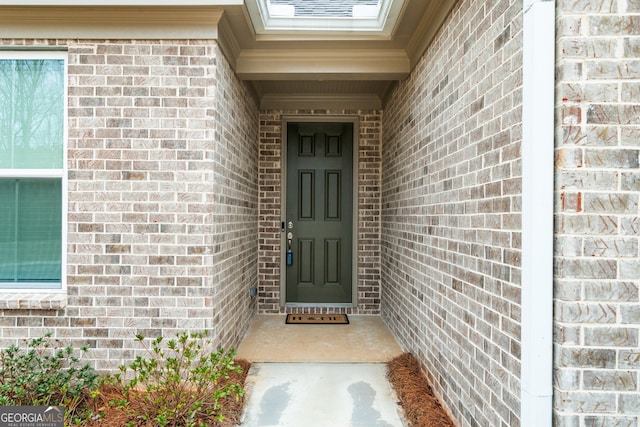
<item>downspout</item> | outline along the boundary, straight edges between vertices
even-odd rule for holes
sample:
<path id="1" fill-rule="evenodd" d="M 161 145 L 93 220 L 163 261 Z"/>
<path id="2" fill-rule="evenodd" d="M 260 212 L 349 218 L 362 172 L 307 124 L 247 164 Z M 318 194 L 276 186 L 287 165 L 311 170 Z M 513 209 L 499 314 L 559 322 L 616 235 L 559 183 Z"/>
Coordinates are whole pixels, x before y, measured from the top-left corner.
<path id="1" fill-rule="evenodd" d="M 521 306 L 522 310 L 521 331 L 521 427 L 552 427 L 553 363 L 553 238 L 554 160 L 555 54 L 555 0 L 524 0 L 523 35 L 522 170 L 522 280 Z"/>

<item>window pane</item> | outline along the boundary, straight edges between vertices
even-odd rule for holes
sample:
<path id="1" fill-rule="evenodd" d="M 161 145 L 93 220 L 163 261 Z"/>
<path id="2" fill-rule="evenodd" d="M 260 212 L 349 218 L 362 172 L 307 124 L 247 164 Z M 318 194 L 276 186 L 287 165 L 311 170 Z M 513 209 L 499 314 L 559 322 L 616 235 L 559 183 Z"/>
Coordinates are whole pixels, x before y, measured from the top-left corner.
<path id="1" fill-rule="evenodd" d="M 354 18 L 354 7 L 368 6 L 374 8 L 379 7 L 381 0 L 289 0 L 267 0 L 270 6 L 269 10 L 273 10 L 273 6 L 285 5 L 290 7 L 294 11 L 293 15 L 297 17 L 304 16 L 320 17 L 343 18 Z"/>
<path id="2" fill-rule="evenodd" d="M 17 225 L 16 218 L 16 180 L 0 179 L 0 271 L 0 281 L 13 281 L 16 277 L 17 256 L 16 237 L 16 229 Z"/>
<path id="3" fill-rule="evenodd" d="M 0 60 L 0 168 L 40 169 L 63 168 L 64 93 L 64 60 L 24 60 Z"/>
<path id="4" fill-rule="evenodd" d="M 4 224 L 0 229 L 0 282 L 61 282 L 61 232 L 62 220 L 61 179 L 0 179 L 0 224 Z"/>

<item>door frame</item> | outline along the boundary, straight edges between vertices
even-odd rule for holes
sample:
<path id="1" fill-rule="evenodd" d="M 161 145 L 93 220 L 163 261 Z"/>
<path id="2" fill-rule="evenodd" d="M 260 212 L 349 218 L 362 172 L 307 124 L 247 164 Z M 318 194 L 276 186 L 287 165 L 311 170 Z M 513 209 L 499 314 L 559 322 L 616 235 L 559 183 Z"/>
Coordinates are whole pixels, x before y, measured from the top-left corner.
<path id="1" fill-rule="evenodd" d="M 358 116 L 350 115 L 339 116 L 331 115 L 324 116 L 294 115 L 283 115 L 281 125 L 281 178 L 280 182 L 281 188 L 281 224 L 285 224 L 286 220 L 287 186 L 287 129 L 288 123 L 308 122 L 315 123 L 351 123 L 353 127 L 353 163 L 352 167 L 353 177 L 352 188 L 352 264 L 351 268 L 352 284 L 352 294 L 351 303 L 296 303 L 286 302 L 286 227 L 281 227 L 280 234 L 280 307 L 338 307 L 353 308 L 358 306 L 358 236 L 359 224 L 358 220 L 359 195 L 358 191 L 359 185 L 359 137 L 360 129 Z"/>

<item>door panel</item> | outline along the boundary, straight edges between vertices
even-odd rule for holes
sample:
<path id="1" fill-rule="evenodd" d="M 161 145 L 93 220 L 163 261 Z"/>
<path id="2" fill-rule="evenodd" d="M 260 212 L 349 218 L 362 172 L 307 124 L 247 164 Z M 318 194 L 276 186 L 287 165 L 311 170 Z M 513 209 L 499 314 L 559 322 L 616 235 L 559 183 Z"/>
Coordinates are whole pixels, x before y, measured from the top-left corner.
<path id="1" fill-rule="evenodd" d="M 335 221 L 340 221 L 341 217 L 341 171 L 325 171 L 325 220 L 328 221 L 332 220 Z"/>
<path id="2" fill-rule="evenodd" d="M 353 123 L 287 123 L 286 222 L 293 226 L 285 231 L 292 233 L 292 241 L 287 243 L 293 254 L 293 263 L 286 266 L 286 303 L 352 303 L 352 259 L 353 195 Z"/>
<path id="3" fill-rule="evenodd" d="M 297 195 L 299 207 L 298 208 L 298 221 L 308 220 L 314 220 L 315 208 L 315 171 L 310 171 L 299 171 L 299 179 Z"/>
<path id="4" fill-rule="evenodd" d="M 313 239 L 306 239 L 302 238 L 298 240 L 299 255 L 298 278 L 298 284 L 309 286 L 313 285 L 315 279 L 314 276 L 314 249 L 315 245 Z M 296 258 L 294 253 L 294 260 Z"/>
<path id="5" fill-rule="evenodd" d="M 325 259 L 325 281 L 327 285 L 339 285 L 341 281 L 341 239 L 325 239 L 325 251 L 324 255 Z"/>

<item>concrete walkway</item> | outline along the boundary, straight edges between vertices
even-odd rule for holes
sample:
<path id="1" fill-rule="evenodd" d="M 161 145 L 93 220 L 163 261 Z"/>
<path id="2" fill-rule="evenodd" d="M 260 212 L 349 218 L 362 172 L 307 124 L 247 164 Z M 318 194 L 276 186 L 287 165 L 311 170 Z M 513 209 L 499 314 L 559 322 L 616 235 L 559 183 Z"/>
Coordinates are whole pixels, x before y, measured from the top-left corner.
<path id="1" fill-rule="evenodd" d="M 252 365 L 246 384 L 248 398 L 241 426 L 246 427 L 401 427 L 405 426 L 396 396 L 385 377 L 386 371 L 386 364 L 376 364 L 288 363 L 257 363 Z"/>
<path id="2" fill-rule="evenodd" d="M 405 423 L 395 393 L 386 379 L 386 362 L 402 353 L 399 345 L 379 316 L 350 316 L 350 325 L 286 325 L 282 315 L 266 315 L 257 317 L 238 349 L 238 357 L 246 359 L 252 363 L 246 382 L 247 400 L 241 426 L 246 427 L 405 427 Z"/>
<path id="3" fill-rule="evenodd" d="M 390 331 L 379 316 L 349 315 L 350 324 L 344 325 L 304 325 L 286 324 L 284 315 L 259 315 L 253 322 L 237 350 L 237 356 L 252 362 L 280 362 L 385 363 L 403 353 L 400 346 Z"/>

